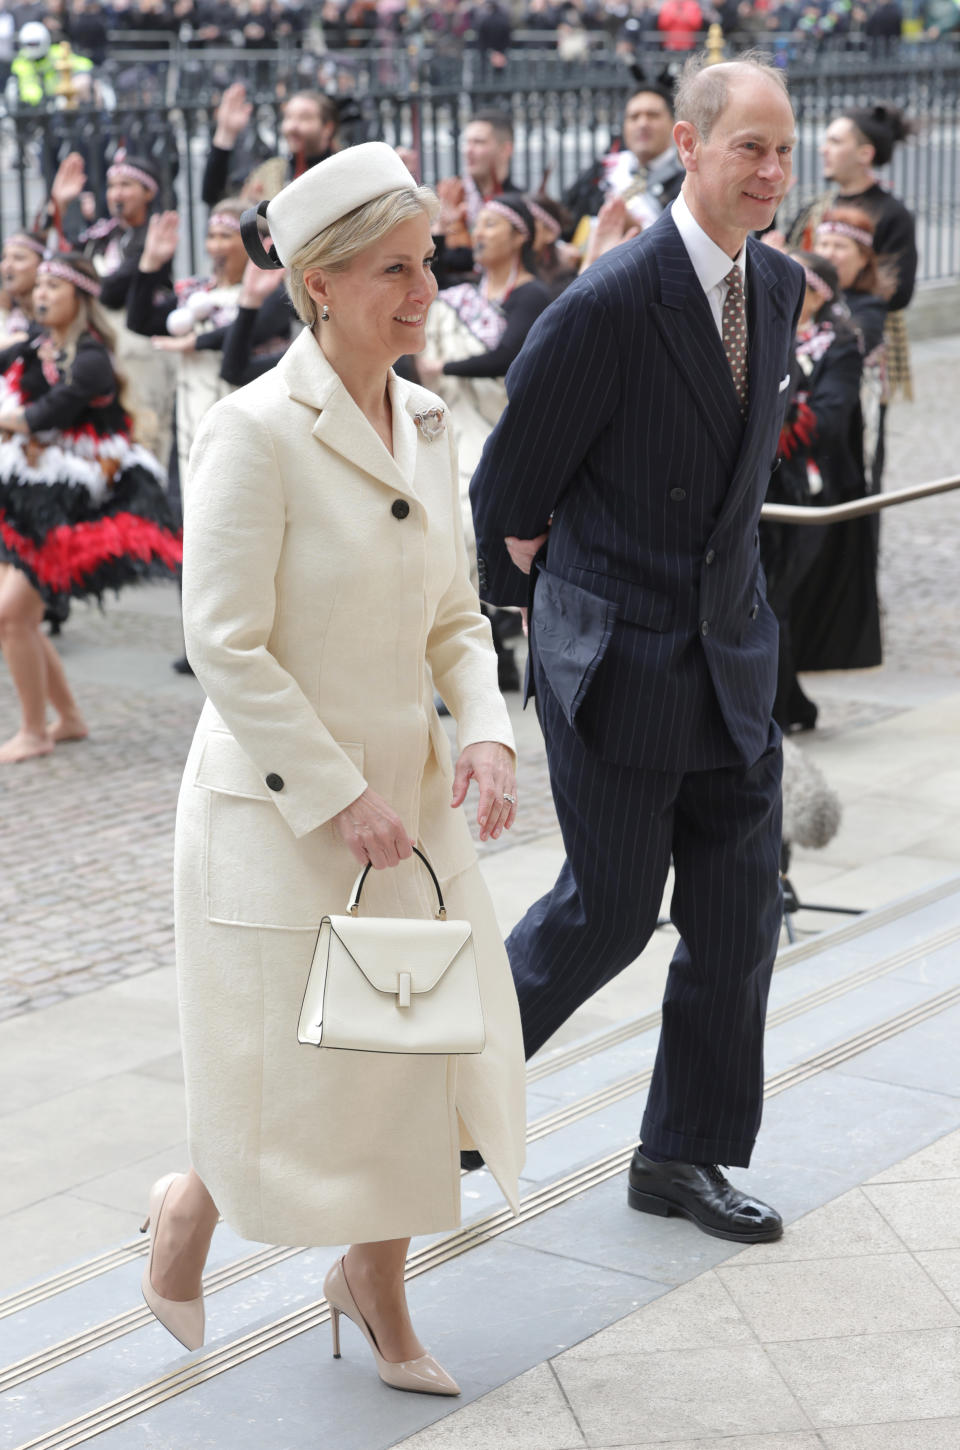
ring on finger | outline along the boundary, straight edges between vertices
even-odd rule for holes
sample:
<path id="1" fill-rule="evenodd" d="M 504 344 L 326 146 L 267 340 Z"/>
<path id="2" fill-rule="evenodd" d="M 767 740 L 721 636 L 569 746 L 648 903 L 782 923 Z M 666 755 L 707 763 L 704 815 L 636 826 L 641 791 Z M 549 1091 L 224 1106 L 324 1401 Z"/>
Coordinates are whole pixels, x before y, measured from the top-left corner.
<path id="1" fill-rule="evenodd" d="M 516 806 L 516 796 L 510 793 L 504 792 L 502 799 L 504 803 L 506 803 L 511 806 Z"/>

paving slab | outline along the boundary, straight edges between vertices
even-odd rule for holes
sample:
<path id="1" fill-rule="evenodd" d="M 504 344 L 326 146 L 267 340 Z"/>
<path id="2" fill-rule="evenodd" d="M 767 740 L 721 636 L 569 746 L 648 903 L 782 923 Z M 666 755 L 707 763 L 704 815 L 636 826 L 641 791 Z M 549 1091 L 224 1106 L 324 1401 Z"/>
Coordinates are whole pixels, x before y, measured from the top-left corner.
<path id="1" fill-rule="evenodd" d="M 715 1272 L 760 1341 L 767 1344 L 783 1341 L 818 1340 L 845 1335 L 960 1326 L 960 1317 L 948 1298 L 938 1289 L 912 1255 L 902 1251 L 895 1254 L 829 1258 L 810 1261 L 720 1266 Z"/>

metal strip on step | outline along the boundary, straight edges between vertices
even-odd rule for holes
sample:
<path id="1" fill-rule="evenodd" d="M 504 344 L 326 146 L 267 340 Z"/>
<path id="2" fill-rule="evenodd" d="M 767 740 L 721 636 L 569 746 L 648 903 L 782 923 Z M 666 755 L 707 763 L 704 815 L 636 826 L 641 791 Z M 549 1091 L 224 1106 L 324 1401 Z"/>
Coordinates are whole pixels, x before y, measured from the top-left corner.
<path id="1" fill-rule="evenodd" d="M 21 1445 L 15 1450 L 69 1450 L 232 1369 L 329 1320 L 329 1306 L 321 1299 L 221 1347 L 194 1358 L 190 1363 Z M 430 1244 L 409 1258 L 405 1276 L 407 1281 L 500 1236 L 619 1174 L 629 1165 L 633 1146 L 617 1150 L 523 1198 L 518 1216 L 505 1208 Z M 765 1087 L 764 1098 L 771 1098 L 925 1021 L 960 1002 L 960 985 L 948 990 L 793 1066 L 771 1078 Z"/>
<path id="2" fill-rule="evenodd" d="M 0 1371 L 0 1395 L 36 1377 L 146 1325 L 152 1316 L 146 1306 L 138 1306 L 22 1359 Z M 960 938 L 960 925 L 943 931 L 924 942 L 905 949 L 851 976 L 842 978 L 768 1014 L 767 1029 L 773 1028 L 841 997 L 932 952 L 938 951 Z M 653 1073 L 648 1069 L 631 1075 L 528 1123 L 526 1140 L 529 1145 L 645 1089 Z M 213 1294 L 304 1251 L 299 1248 L 270 1248 L 239 1259 L 210 1274 L 205 1280 L 205 1294 Z M 650 1019 L 640 1018 L 609 1035 L 624 1041 Z M 131 1246 L 138 1255 L 146 1253 L 146 1245 L 142 1240 Z M 107 1267 L 114 1268 L 116 1252 L 101 1257 L 111 1261 Z M 64 1276 L 59 1276 L 38 1287 L 56 1285 Z M 64 1290 L 51 1288 L 43 1298 Z M 660 1013 L 650 1015 L 657 1025 Z"/>

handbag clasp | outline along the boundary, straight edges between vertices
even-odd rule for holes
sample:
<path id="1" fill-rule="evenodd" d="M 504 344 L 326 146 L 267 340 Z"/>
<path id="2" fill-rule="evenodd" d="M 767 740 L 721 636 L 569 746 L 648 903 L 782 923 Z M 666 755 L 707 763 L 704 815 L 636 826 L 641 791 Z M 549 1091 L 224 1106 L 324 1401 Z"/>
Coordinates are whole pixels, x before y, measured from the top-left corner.
<path id="1" fill-rule="evenodd" d="M 401 972 L 398 976 L 398 1006 L 401 1008 L 409 1008 L 411 1003 L 411 974 L 407 972 Z"/>

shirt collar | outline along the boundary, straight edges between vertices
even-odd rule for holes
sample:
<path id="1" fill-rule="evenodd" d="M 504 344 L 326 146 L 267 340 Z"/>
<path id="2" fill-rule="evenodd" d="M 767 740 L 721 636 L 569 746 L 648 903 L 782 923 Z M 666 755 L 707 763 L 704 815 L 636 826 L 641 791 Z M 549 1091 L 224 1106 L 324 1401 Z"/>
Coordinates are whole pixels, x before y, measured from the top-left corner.
<path id="1" fill-rule="evenodd" d="M 710 238 L 695 219 L 681 190 L 673 204 L 671 214 L 679 232 L 704 292 L 709 293 L 727 276 L 733 264 L 730 257 Z M 746 246 L 744 245 L 734 263 L 740 268 L 745 286 L 746 276 Z"/>

